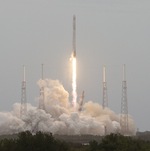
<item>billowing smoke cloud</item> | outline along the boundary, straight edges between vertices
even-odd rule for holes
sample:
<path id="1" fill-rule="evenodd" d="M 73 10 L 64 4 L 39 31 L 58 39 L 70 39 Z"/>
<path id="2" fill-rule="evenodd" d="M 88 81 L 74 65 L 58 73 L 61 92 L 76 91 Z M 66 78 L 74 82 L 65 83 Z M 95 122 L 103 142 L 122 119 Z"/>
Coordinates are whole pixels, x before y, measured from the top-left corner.
<path id="1" fill-rule="evenodd" d="M 28 130 L 32 132 L 40 131 L 47 132 L 52 132 L 53 134 L 74 135 L 90 134 L 95 135 L 101 135 L 120 132 L 119 116 L 108 108 L 103 109 L 102 106 L 97 103 L 90 101 L 84 104 L 82 112 L 74 112 L 74 109 L 72 109 L 71 104 L 69 100 L 69 94 L 58 80 L 52 80 L 47 79 L 43 80 L 38 80 L 38 84 L 40 88 L 44 87 L 45 97 L 45 105 L 46 109 L 42 110 L 35 107 L 30 104 L 26 104 L 28 109 L 27 114 L 20 118 L 20 103 L 13 104 L 13 112 L 0 112 L 0 134 L 11 134 L 20 132 Z M 131 135 L 135 135 L 135 128 L 134 123 L 131 117 L 129 117 L 129 131 Z"/>

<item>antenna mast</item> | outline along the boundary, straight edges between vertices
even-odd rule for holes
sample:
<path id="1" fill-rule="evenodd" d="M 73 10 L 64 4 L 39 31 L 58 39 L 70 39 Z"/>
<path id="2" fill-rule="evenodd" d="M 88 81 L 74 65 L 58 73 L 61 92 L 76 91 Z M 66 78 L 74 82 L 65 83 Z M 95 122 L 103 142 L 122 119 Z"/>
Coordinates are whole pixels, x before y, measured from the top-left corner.
<path id="1" fill-rule="evenodd" d="M 128 108 L 127 93 L 127 87 L 126 76 L 126 72 L 125 63 L 123 66 L 123 76 L 122 87 L 122 91 L 121 106 L 121 114 L 120 118 L 121 132 L 123 135 L 128 135 Z"/>
<path id="2" fill-rule="evenodd" d="M 21 117 L 26 114 L 27 110 L 27 106 L 26 93 L 26 82 L 25 71 L 25 67 L 23 64 L 23 76 L 22 87 L 21 100 L 20 114 L 20 118 Z"/>

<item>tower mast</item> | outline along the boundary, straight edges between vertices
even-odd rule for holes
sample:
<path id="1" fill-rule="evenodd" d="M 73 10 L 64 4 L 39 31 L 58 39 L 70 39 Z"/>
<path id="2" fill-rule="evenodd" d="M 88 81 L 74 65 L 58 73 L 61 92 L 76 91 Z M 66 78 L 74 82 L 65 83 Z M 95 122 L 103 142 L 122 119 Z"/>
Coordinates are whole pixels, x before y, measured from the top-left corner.
<path id="1" fill-rule="evenodd" d="M 81 112 L 83 108 L 84 102 L 84 91 L 83 91 L 81 96 L 80 99 L 79 103 L 79 107 L 78 111 Z"/>
<path id="2" fill-rule="evenodd" d="M 21 91 L 22 89 L 21 94 L 21 102 L 20 113 L 20 117 L 21 117 L 26 114 L 27 110 L 27 105 L 26 92 L 26 77 L 25 73 L 26 75 L 25 71 L 25 67 L 23 64 L 23 76 L 22 87 Z"/>
<path id="3" fill-rule="evenodd" d="M 103 90 L 102 88 L 103 94 L 103 102 L 102 103 L 103 109 L 106 107 L 108 107 L 108 102 L 107 89 L 106 75 L 106 68 L 107 67 L 103 66 L 103 80 L 102 85 L 103 83 Z"/>
<path id="4" fill-rule="evenodd" d="M 40 91 L 39 104 L 39 109 L 41 109 L 45 110 L 45 99 L 44 86 L 42 85 L 41 89 L 40 87 Z M 42 71 L 41 75 L 42 81 L 44 80 L 43 67 L 44 66 L 42 63 L 41 68 L 42 66 Z"/>
<path id="5" fill-rule="evenodd" d="M 127 93 L 127 87 L 126 76 L 126 72 L 125 63 L 123 66 L 123 76 L 122 87 L 122 91 L 121 106 L 121 113 L 120 118 L 121 132 L 123 135 L 128 135 L 128 108 Z"/>

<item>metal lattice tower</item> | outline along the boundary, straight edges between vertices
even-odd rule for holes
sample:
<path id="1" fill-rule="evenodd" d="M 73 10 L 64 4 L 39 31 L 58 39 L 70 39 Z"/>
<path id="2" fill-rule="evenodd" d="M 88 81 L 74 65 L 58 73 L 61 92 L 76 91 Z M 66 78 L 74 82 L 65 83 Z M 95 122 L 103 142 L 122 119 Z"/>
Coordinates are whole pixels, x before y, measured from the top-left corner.
<path id="1" fill-rule="evenodd" d="M 122 91 L 121 106 L 121 111 L 120 120 L 121 130 L 121 134 L 126 135 L 128 135 L 128 108 L 127 93 L 127 87 L 126 76 L 125 65 L 123 65 L 123 76 L 122 87 Z"/>
<path id="2" fill-rule="evenodd" d="M 45 99 L 44 86 L 42 85 L 41 89 L 40 87 L 40 91 L 39 104 L 39 109 L 45 110 Z M 42 65 L 42 81 L 43 79 L 43 63 Z"/>
<path id="3" fill-rule="evenodd" d="M 23 77 L 22 86 L 21 99 L 20 113 L 20 117 L 21 117 L 26 114 L 27 110 L 27 105 L 26 92 L 26 85 L 25 72 L 25 66 L 23 66 Z"/>
<path id="4" fill-rule="evenodd" d="M 84 100 L 84 91 L 83 91 L 81 96 L 80 99 L 79 103 L 79 107 L 78 111 L 81 112 L 83 108 Z"/>
<path id="5" fill-rule="evenodd" d="M 102 88 L 103 94 L 103 102 L 102 103 L 103 109 L 106 107 L 108 107 L 108 102 L 107 89 L 106 75 L 106 68 L 107 67 L 103 66 L 103 84 L 102 82 L 103 86 L 103 90 Z"/>

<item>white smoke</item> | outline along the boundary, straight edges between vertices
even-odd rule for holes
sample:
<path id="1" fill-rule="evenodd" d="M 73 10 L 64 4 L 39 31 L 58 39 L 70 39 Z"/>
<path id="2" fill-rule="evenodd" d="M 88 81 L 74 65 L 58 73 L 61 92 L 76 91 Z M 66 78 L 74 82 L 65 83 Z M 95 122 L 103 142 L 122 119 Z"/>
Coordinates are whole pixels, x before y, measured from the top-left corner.
<path id="1" fill-rule="evenodd" d="M 40 88 L 44 87 L 45 97 L 45 111 L 31 105 L 32 104 L 27 104 L 27 110 L 28 108 L 27 114 L 20 118 L 20 103 L 13 104 L 13 111 L 5 113 L 0 112 L 0 134 L 10 134 L 17 133 L 23 131 L 29 130 L 33 132 L 39 131 L 48 132 L 52 132 L 53 134 L 70 135 L 80 135 L 84 134 L 99 135 L 103 135 L 107 134 L 120 132 L 119 115 L 116 114 L 108 108 L 103 109 L 102 106 L 97 103 L 90 101 L 84 104 L 82 112 L 73 112 L 72 106 L 69 101 L 69 94 L 58 80 L 52 80 L 47 79 L 43 80 L 38 80 L 38 84 Z M 135 126 L 133 121 L 131 117 L 129 117 L 129 127 L 130 135 L 135 135 Z"/>

